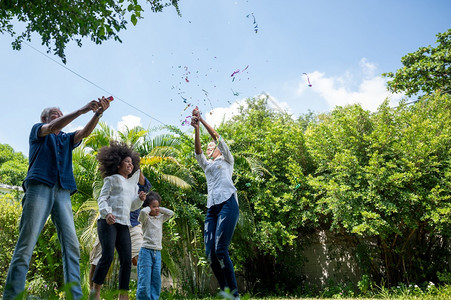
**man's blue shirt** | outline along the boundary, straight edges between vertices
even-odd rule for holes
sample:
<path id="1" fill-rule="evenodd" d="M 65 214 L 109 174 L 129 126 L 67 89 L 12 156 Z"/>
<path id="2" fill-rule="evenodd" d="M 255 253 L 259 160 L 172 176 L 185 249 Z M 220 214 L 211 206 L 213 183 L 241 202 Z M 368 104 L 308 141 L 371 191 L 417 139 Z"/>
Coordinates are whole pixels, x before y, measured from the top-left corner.
<path id="1" fill-rule="evenodd" d="M 57 134 L 50 134 L 43 137 L 38 137 L 38 132 L 45 123 L 37 123 L 32 127 L 29 139 L 29 169 L 25 180 L 36 181 L 40 182 L 52 187 L 59 182 L 62 188 L 71 191 L 71 194 L 76 192 L 76 185 L 73 173 L 72 162 L 72 150 L 76 148 L 80 143 L 74 144 L 75 132 L 69 133 L 60 132 Z"/>

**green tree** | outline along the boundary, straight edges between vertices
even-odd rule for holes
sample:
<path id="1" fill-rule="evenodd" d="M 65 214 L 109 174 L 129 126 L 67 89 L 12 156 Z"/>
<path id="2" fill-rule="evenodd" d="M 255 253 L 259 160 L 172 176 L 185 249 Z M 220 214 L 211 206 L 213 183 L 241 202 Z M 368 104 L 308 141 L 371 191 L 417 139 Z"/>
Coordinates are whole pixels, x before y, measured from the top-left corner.
<path id="1" fill-rule="evenodd" d="M 2 251 L 0 251 L 0 295 L 2 293 L 9 266 L 14 250 L 14 248 L 18 238 L 18 221 L 21 215 L 22 209 L 19 201 L 15 200 L 12 196 L 7 194 L 5 195 L 0 193 L 0 242 L 2 246 Z"/>
<path id="2" fill-rule="evenodd" d="M 6 144 L 0 144 L 0 183 L 17 186 L 21 186 L 24 179 L 25 179 L 28 167 L 28 159 L 20 152 L 15 152 L 12 147 Z"/>
<path id="3" fill-rule="evenodd" d="M 105 41 L 111 39 L 121 42 L 119 32 L 126 29 L 128 18 L 134 26 L 141 17 L 144 9 L 140 3 L 145 1 L 131 0 L 81 1 L 62 0 L 58 1 L 41 1 L 5 0 L 0 2 L 0 33 L 9 33 L 15 40 L 12 45 L 14 49 L 20 50 L 23 40 L 31 40 L 31 34 L 35 32 L 41 36 L 42 44 L 46 46 L 49 52 L 52 50 L 66 63 L 66 57 L 64 51 L 67 43 L 73 39 L 81 47 L 82 39 L 87 37 L 98 45 Z M 178 0 L 146 0 L 153 12 L 161 12 L 166 6 L 174 6 L 179 14 Z M 14 19 L 26 24 L 26 30 L 18 36 L 14 30 Z"/>
<path id="4" fill-rule="evenodd" d="M 421 92 L 424 94 L 430 94 L 435 91 L 440 91 L 443 93 L 451 93 L 451 29 L 445 32 L 437 34 L 437 47 L 428 46 L 419 48 L 417 51 L 408 54 L 401 59 L 403 66 L 394 73 L 392 72 L 384 73 L 383 76 L 393 79 L 388 82 L 388 89 L 393 92 L 404 92 L 407 96 L 411 96 Z"/>
<path id="5" fill-rule="evenodd" d="M 450 118 L 450 97 L 446 95 L 433 95 L 412 106 L 402 105 L 391 109 L 386 101 L 373 115 L 356 105 L 337 108 L 322 118 L 322 122 L 310 125 L 306 133 L 306 144 L 315 164 L 315 173 L 308 177 L 308 182 L 314 189 L 317 212 L 323 215 L 323 226 L 344 237 L 357 249 L 356 256 L 364 272 L 371 274 L 373 279 L 393 285 L 402 282 L 408 283 L 435 280 L 437 271 L 443 271 L 449 252 L 448 248 L 451 220 L 450 216 L 451 208 L 449 184 L 451 129 Z"/>
<path id="6" fill-rule="evenodd" d="M 43 281 L 40 293 L 44 288 L 44 284 L 49 287 L 61 287 L 64 281 L 63 274 L 61 250 L 57 236 L 55 232 L 55 226 L 47 221 L 39 237 L 33 252 L 27 277 L 27 286 L 38 280 Z M 8 270 L 19 234 L 19 226 L 22 209 L 21 202 L 11 194 L 0 194 L 0 242 L 2 249 L 0 256 L 0 294 L 2 293 Z M 26 291 L 30 293 L 35 291 Z"/>

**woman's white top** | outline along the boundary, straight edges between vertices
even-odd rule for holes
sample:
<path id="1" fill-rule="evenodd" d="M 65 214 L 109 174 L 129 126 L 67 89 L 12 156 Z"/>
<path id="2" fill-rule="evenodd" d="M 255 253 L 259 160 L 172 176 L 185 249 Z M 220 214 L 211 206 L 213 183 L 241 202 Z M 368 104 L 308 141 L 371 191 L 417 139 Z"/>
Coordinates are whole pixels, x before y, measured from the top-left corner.
<path id="1" fill-rule="evenodd" d="M 104 182 L 98 200 L 99 211 L 100 215 L 99 218 L 105 219 L 108 214 L 113 214 L 117 223 L 130 226 L 130 212 L 141 207 L 142 203 L 138 193 L 139 188 L 137 184 L 139 180 L 140 170 L 138 170 L 129 178 L 125 178 L 124 176 L 117 174 L 112 175 L 104 178 Z"/>
<path id="2" fill-rule="evenodd" d="M 142 247 L 149 249 L 156 250 L 162 250 L 162 237 L 163 223 L 170 219 L 175 213 L 171 210 L 160 206 L 160 214 L 156 216 L 151 216 L 149 215 L 151 208 L 147 206 L 141 210 L 139 215 L 138 220 L 142 225 L 143 235 L 143 240 Z"/>
<path id="3" fill-rule="evenodd" d="M 232 178 L 234 162 L 234 159 L 223 139 L 219 137 L 217 145 L 222 155 L 213 160 L 208 160 L 203 153 L 195 154 L 195 156 L 199 164 L 204 171 L 206 176 L 208 193 L 207 202 L 207 208 L 210 208 L 211 206 L 220 204 L 226 201 L 234 194 L 238 204 L 237 190 L 234 185 Z"/>

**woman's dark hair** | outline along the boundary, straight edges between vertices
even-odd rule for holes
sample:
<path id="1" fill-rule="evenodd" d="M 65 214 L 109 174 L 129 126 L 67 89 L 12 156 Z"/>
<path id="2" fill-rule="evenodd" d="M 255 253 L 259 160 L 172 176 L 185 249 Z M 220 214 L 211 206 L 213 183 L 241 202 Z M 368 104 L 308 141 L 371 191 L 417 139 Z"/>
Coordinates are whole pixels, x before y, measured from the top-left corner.
<path id="1" fill-rule="evenodd" d="M 148 194 L 147 192 L 146 198 L 143 203 L 142 207 L 145 207 L 150 206 L 150 203 L 155 200 L 157 200 L 160 205 L 161 203 L 161 197 L 157 192 L 151 191 Z"/>
<path id="2" fill-rule="evenodd" d="M 133 175 L 139 168 L 140 160 L 139 154 L 132 149 L 132 147 L 123 142 L 114 141 L 110 141 L 110 146 L 105 146 L 100 149 L 97 155 L 97 159 L 99 162 L 99 170 L 104 178 L 118 173 L 118 168 L 121 163 L 125 158 L 130 157 L 132 161 L 134 167 L 132 172 L 129 177 Z"/>

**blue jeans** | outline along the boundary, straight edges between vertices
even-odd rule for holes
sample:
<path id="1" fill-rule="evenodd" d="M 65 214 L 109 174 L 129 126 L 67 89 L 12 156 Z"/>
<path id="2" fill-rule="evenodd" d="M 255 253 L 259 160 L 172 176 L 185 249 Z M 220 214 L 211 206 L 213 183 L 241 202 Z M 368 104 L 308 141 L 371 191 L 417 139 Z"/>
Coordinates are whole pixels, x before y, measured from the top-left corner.
<path id="1" fill-rule="evenodd" d="M 217 279 L 221 289 L 229 288 L 232 293 L 236 296 L 238 296 L 238 291 L 233 264 L 230 258 L 228 249 L 239 217 L 239 210 L 237 202 L 233 194 L 228 200 L 220 204 L 212 206 L 208 209 L 204 227 L 204 240 L 207 259 L 211 267 L 214 274 Z"/>
<path id="2" fill-rule="evenodd" d="M 97 284 L 102 285 L 104 282 L 111 264 L 114 258 L 114 249 L 116 248 L 119 258 L 120 265 L 119 274 L 119 290 L 129 290 L 129 286 L 131 270 L 131 239 L 128 225 L 125 225 L 117 223 L 111 225 L 107 224 L 106 219 L 99 219 L 97 222 L 98 235 L 102 250 L 102 255 L 96 267 L 93 277 L 93 282 Z"/>
<path id="3" fill-rule="evenodd" d="M 79 260 L 80 256 L 79 243 L 76 233 L 74 223 L 70 195 L 70 191 L 62 189 L 58 184 L 53 187 L 50 187 L 44 184 L 26 184 L 26 192 L 22 202 L 23 209 L 19 227 L 19 236 L 8 272 L 3 296 L 3 300 L 14 299 L 24 290 L 26 278 L 30 262 L 35 245 L 49 215 L 56 228 L 61 247 L 63 264 L 64 278 L 65 284 L 71 284 L 71 290 L 73 299 L 80 299 L 82 295 L 80 284 L 80 275 Z"/>
<path id="4" fill-rule="evenodd" d="M 155 300 L 159 299 L 161 287 L 161 251 L 146 248 L 142 247 L 139 253 L 137 270 L 138 268 L 138 285 L 136 295 L 137 300 Z"/>

